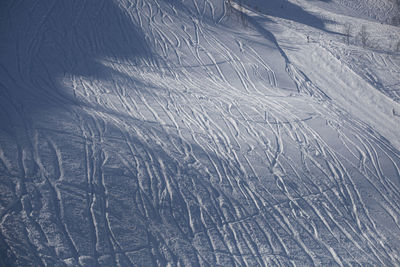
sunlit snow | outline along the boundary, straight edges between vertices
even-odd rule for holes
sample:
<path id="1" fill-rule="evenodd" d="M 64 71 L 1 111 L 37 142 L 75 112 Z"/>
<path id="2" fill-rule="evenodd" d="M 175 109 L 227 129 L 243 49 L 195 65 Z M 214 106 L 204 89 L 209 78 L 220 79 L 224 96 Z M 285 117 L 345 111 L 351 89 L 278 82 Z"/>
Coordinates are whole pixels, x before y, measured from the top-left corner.
<path id="1" fill-rule="evenodd" d="M 400 7 L 392 0 L 225 0 L 24 0 L 20 1 L 4 0 L 0 5 L 0 266 L 400 266 L 400 27 L 394 24 Z M 346 24 L 351 31 L 347 37 Z"/>

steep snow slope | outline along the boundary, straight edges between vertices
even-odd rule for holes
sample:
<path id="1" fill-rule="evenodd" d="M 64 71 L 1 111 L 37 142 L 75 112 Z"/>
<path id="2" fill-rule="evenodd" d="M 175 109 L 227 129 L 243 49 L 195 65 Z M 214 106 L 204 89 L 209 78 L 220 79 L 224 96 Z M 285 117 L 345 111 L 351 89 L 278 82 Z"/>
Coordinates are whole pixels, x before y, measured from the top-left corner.
<path id="1" fill-rule="evenodd" d="M 398 77 L 400 73 L 400 28 L 389 25 L 384 25 L 378 22 L 368 21 L 357 17 L 357 13 L 346 11 L 353 16 L 346 16 L 337 13 L 337 5 L 330 4 L 330 9 L 319 8 L 313 1 L 311 5 L 305 5 L 308 11 L 318 15 L 331 22 L 325 26 L 327 28 L 343 34 L 345 36 L 334 36 L 320 32 L 318 36 L 314 39 L 314 42 L 320 44 L 344 64 L 349 66 L 351 70 L 355 72 L 381 92 L 397 102 L 400 100 L 400 86 Z M 363 26 L 366 30 L 366 43 L 363 49 L 360 35 Z M 346 24 L 349 30 L 349 38 L 345 37 L 346 31 Z M 371 2 L 371 7 L 376 7 L 376 1 L 374 6 Z M 379 10 L 374 14 L 379 15 Z M 325 44 L 329 41 L 329 45 Z"/>
<path id="2" fill-rule="evenodd" d="M 396 35 L 398 29 L 352 16 L 343 16 L 307 1 L 241 1 L 204 0 L 192 1 L 129 0 L 41 1 L 3 1 L 1 5 L 0 89 L 0 266 L 273 266 L 352 265 L 395 266 L 400 264 L 400 195 L 399 108 L 396 75 L 399 71 L 399 56 L 385 40 L 380 51 L 367 47 L 363 49 L 355 39 L 349 47 L 345 45 L 340 31 L 344 22 L 367 23 L 377 35 L 386 30 Z M 372 74 L 383 82 L 379 84 L 368 79 Z M 390 78 L 395 83 L 392 87 L 384 83 Z M 364 72 L 366 61 L 371 70 Z"/>
<path id="3" fill-rule="evenodd" d="M 327 9 L 333 11 L 338 12 L 338 14 L 345 14 L 349 15 L 353 17 L 362 17 L 362 18 L 390 24 L 394 22 L 392 18 L 398 17 L 399 13 L 399 7 L 397 0 L 351 0 L 353 1 L 345 0 L 311 0 L 314 6 L 319 6 Z"/>

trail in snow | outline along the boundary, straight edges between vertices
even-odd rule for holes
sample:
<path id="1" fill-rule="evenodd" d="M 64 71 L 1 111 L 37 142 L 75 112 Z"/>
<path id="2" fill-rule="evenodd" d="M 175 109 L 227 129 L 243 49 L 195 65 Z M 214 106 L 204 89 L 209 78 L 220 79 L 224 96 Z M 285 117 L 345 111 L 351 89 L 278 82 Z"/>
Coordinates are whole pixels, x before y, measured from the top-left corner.
<path id="1" fill-rule="evenodd" d="M 396 121 L 380 122 L 384 115 L 368 121 L 360 112 L 362 104 L 351 106 L 337 87 L 337 61 L 326 64 L 333 69 L 329 74 L 322 65 L 310 65 L 310 61 L 330 55 L 324 46 L 308 45 L 285 24 L 272 24 L 271 19 L 248 6 L 220 1 L 194 1 L 182 2 L 120 0 L 117 5 L 108 1 L 71 3 L 67 1 L 26 3 L 8 2 L 1 18 L 5 43 L 0 61 L 1 91 L 0 165 L 1 263 L 5 265 L 46 266 L 151 266 L 155 265 L 292 266 L 369 264 L 391 266 L 399 265 L 400 199 L 400 156 L 395 140 Z M 344 79 L 368 84 L 352 71 Z M 32 10 L 34 22 L 25 22 L 26 10 Z M 374 126 L 386 124 L 392 128 L 382 132 Z"/>

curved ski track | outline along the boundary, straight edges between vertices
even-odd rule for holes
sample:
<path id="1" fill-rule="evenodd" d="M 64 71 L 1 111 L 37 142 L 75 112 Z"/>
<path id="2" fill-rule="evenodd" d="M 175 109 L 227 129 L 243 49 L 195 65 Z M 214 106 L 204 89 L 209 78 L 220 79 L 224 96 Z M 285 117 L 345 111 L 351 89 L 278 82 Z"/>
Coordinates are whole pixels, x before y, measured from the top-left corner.
<path id="1" fill-rule="evenodd" d="M 400 264 L 400 153 L 366 124 L 352 117 L 335 104 L 278 50 L 277 44 L 265 37 L 250 23 L 244 29 L 239 11 L 220 1 L 192 1 L 184 4 L 164 1 L 120 0 L 121 16 L 127 16 L 143 31 L 154 56 L 132 60 L 110 55 L 95 59 L 109 72 L 107 77 L 66 72 L 56 80 L 43 74 L 35 76 L 21 66 L 18 73 L 9 71 L 3 60 L 0 72 L 1 100 L 0 165 L 1 263 L 10 266 L 232 266 L 394 266 Z M 17 57 L 27 57 L 23 63 L 36 60 L 32 51 L 39 51 L 45 31 L 53 31 L 50 21 L 59 15 L 50 7 L 43 7 L 48 12 L 37 32 L 28 42 L 22 42 L 23 32 L 15 32 L 18 45 Z M 85 40 L 70 40 L 75 45 L 85 42 L 94 47 L 101 47 L 102 41 L 94 33 Z M 3 17 L 3 22 L 23 7 L 15 3 Z M 29 100 L 40 98 L 45 108 L 38 108 Z M 61 86 L 66 93 L 60 93 L 52 88 Z M 64 36 L 74 36 L 72 27 Z M 98 9 L 100 14 L 105 14 L 107 7 Z M 9 23 L 10 33 L 16 25 Z M 12 88 L 21 88 L 18 95 Z M 21 104 L 17 97 L 26 99 Z"/>

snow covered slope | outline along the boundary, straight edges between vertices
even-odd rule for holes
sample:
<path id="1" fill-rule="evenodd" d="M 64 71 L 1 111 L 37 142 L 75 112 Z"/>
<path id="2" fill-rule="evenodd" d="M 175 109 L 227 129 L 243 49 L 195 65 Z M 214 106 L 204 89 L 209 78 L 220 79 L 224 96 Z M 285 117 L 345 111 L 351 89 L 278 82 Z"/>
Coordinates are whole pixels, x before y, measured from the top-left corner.
<path id="1" fill-rule="evenodd" d="M 337 12 L 340 14 L 346 14 L 353 17 L 361 17 L 365 19 L 378 21 L 383 23 L 394 24 L 394 23 L 398 24 L 397 20 L 399 15 L 400 2 L 397 0 L 336 0 L 312 0 L 313 5 L 319 6 L 332 11 Z"/>
<path id="2" fill-rule="evenodd" d="M 359 17 L 357 13 L 338 14 L 338 1 L 292 1 L 154 0 L 57 0 L 19 1 L 5 0 L 0 6 L 0 266 L 313 266 L 396 266 L 400 264 L 400 117 L 399 90 L 400 56 L 395 47 L 400 30 L 395 27 Z M 369 42 L 363 47 L 358 36 L 362 24 L 367 26 Z M 352 26 L 350 45 L 346 44 L 342 26 L 348 22 Z"/>

